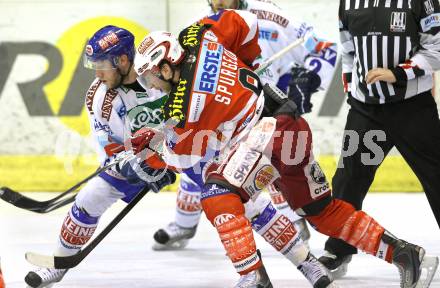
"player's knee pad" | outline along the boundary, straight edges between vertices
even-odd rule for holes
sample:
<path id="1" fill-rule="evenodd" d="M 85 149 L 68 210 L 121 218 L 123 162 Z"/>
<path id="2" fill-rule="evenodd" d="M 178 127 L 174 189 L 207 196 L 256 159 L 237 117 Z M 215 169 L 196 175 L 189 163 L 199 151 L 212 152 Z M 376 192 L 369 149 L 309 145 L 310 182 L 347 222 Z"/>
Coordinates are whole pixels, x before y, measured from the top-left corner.
<path id="1" fill-rule="evenodd" d="M 79 250 L 83 245 L 87 243 L 92 236 L 95 231 L 99 221 L 99 217 L 93 217 L 89 215 L 86 211 L 78 207 L 76 202 L 69 211 L 64 221 L 61 229 L 60 238 L 60 242 L 63 248 L 70 250 Z"/>
<path id="2" fill-rule="evenodd" d="M 307 217 L 307 218 L 319 232 L 335 238 L 341 239 L 355 247 L 364 251 L 370 254 L 376 254 L 381 237 L 384 232 L 384 228 L 371 217 L 361 210 L 355 210 L 353 206 L 347 202 L 337 199 L 333 199 L 319 215 Z"/>
<path id="3" fill-rule="evenodd" d="M 273 206 L 269 199 L 259 201 L 253 210 L 260 210 L 251 219 L 252 228 L 260 235 L 271 245 L 297 266 L 305 260 L 309 251 L 302 241 L 300 236 L 297 232 L 290 220 Z M 250 205 L 251 201 L 245 204 L 246 210 Z M 247 210 L 245 214 L 249 214 Z M 260 205 L 265 203 L 265 206 Z"/>
<path id="4" fill-rule="evenodd" d="M 240 196 L 232 192 L 230 189 L 214 183 L 210 183 L 205 185 L 202 191 L 201 196 L 201 204 L 206 216 L 211 223 L 215 227 L 224 222 L 226 218 L 232 218 L 239 215 L 244 215 L 244 207 Z"/>

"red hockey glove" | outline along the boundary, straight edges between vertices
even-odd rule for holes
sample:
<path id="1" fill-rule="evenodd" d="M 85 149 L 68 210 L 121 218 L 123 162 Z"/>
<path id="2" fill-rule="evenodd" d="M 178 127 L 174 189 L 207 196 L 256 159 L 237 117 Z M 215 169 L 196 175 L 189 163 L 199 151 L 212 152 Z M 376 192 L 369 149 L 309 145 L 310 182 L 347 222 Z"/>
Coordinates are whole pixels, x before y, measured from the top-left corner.
<path id="1" fill-rule="evenodd" d="M 134 154 L 138 154 L 146 148 L 150 148 L 153 152 L 157 152 L 155 148 L 153 148 L 158 146 L 156 145 L 163 140 L 163 134 L 159 131 L 155 129 L 147 127 L 144 127 L 140 129 L 132 136 L 131 141 L 132 149 L 134 153 Z"/>

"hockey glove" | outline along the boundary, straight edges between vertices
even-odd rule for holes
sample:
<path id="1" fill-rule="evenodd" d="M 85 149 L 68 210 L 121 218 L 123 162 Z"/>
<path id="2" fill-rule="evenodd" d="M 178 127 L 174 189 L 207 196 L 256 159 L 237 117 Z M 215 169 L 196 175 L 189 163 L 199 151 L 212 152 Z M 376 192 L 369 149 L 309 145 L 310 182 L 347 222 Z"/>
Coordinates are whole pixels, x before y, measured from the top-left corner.
<path id="1" fill-rule="evenodd" d="M 126 162 L 121 161 L 117 166 L 117 169 L 120 174 L 125 177 L 130 184 L 139 184 L 144 183 L 150 187 L 150 189 L 157 193 L 164 187 L 171 184 L 175 182 L 176 178 L 175 173 L 169 170 L 161 169 L 154 169 L 148 166 L 145 162 L 138 159 L 134 159 Z"/>
<path id="2" fill-rule="evenodd" d="M 321 84 L 321 80 L 319 76 L 314 72 L 301 67 L 293 67 L 291 73 L 292 77 L 289 83 L 288 97 L 294 101 L 298 108 L 299 113 L 302 114 L 311 112 L 313 106 L 310 101 L 311 95 L 317 91 Z"/>
<path id="3" fill-rule="evenodd" d="M 144 127 L 140 129 L 132 136 L 131 141 L 132 149 L 135 155 L 146 149 L 146 148 L 153 152 L 156 152 L 155 147 L 157 147 L 159 143 L 163 141 L 163 134 L 159 130 L 147 127 Z"/>

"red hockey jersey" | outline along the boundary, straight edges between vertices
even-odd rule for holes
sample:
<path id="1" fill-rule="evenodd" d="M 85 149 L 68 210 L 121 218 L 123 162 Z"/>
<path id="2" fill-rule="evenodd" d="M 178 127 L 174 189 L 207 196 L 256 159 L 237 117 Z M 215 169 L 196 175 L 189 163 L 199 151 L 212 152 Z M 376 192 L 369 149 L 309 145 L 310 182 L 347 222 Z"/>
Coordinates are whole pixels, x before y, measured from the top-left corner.
<path id="1" fill-rule="evenodd" d="M 170 93 L 169 98 L 164 107 L 164 116 L 166 121 L 172 119 L 175 126 L 171 129 L 166 130 L 166 139 L 163 144 L 163 160 L 170 166 L 180 169 L 184 169 L 192 167 L 205 157 L 207 151 L 220 150 L 235 143 L 247 134 L 260 117 L 264 100 L 261 94 L 261 85 L 258 77 L 250 67 L 255 59 L 259 55 L 257 17 L 253 14 L 245 11 L 225 10 L 219 13 L 206 18 L 182 31 L 179 37 L 179 42 L 186 52 L 186 56 L 181 66 L 179 83 Z M 158 157 L 148 160 L 152 167 L 163 167 Z"/>

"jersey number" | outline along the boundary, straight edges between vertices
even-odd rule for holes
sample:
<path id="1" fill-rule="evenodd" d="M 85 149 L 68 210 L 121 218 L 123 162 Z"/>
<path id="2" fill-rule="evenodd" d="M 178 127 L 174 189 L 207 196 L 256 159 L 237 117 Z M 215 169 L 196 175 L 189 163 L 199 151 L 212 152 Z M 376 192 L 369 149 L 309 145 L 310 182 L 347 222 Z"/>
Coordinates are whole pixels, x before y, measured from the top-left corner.
<path id="1" fill-rule="evenodd" d="M 258 75 L 249 69 L 241 68 L 239 70 L 239 81 L 243 87 L 249 90 L 250 90 L 257 95 L 260 95 L 262 89 L 260 81 Z"/>

